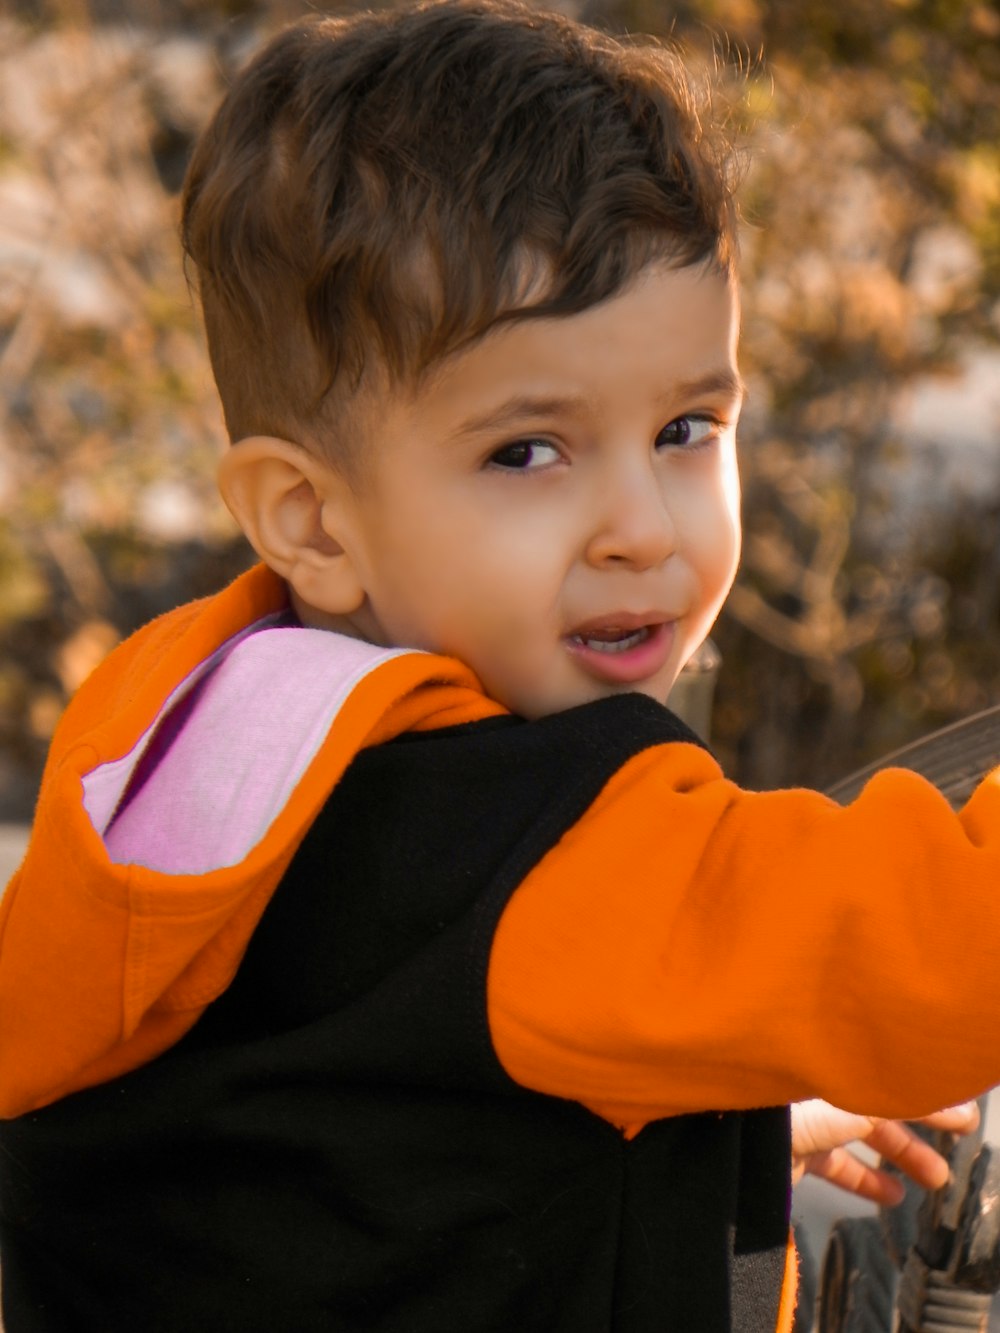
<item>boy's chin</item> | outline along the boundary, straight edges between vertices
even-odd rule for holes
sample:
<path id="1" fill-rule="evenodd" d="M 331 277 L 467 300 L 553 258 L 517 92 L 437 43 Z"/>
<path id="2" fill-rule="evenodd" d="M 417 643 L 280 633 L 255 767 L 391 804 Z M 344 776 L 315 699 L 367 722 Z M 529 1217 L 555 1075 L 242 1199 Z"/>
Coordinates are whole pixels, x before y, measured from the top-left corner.
<path id="1" fill-rule="evenodd" d="M 544 697 L 532 692 L 513 693 L 486 688 L 488 694 L 512 713 L 530 721 L 537 720 L 605 699 L 626 695 L 644 695 L 665 706 L 671 687 L 661 683 L 641 682 L 626 684 L 594 683 L 575 690 L 554 692 Z"/>

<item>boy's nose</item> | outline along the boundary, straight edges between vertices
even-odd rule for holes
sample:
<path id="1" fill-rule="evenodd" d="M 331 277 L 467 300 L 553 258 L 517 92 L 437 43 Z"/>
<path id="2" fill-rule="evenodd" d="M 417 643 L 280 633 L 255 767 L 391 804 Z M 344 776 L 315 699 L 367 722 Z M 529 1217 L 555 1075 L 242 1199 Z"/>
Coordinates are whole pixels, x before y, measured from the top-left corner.
<path id="1" fill-rule="evenodd" d="M 655 567 L 663 562 L 676 551 L 678 535 L 669 504 L 652 477 L 630 478 L 627 483 L 603 490 L 600 507 L 600 519 L 588 544 L 587 559 L 593 566 L 626 565 L 639 570 Z"/>

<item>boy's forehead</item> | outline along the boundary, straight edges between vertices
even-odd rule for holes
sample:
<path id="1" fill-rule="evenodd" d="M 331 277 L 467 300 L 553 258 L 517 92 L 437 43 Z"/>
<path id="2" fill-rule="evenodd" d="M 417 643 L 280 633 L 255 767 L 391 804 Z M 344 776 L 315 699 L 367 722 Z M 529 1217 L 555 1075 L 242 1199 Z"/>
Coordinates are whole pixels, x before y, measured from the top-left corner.
<path id="1" fill-rule="evenodd" d="M 646 264 L 604 300 L 562 313 L 533 313 L 552 295 L 545 269 L 537 269 L 525 278 L 516 307 L 492 324 L 482 335 L 458 351 L 499 343 L 511 333 L 525 333 L 541 345 L 558 346 L 568 328 L 598 332 L 613 321 L 627 303 L 629 319 L 661 331 L 687 319 L 692 333 L 710 329 L 710 319 L 727 310 L 738 320 L 739 312 L 738 284 L 734 275 L 711 262 L 678 267 L 667 258 Z"/>
<path id="2" fill-rule="evenodd" d="M 413 389 L 410 402 L 419 407 L 434 399 L 474 408 L 476 399 L 483 400 L 485 416 L 521 382 L 574 385 L 573 394 L 534 394 L 538 408 L 556 409 L 564 398 L 587 399 L 587 378 L 594 370 L 630 379 L 653 373 L 662 380 L 663 397 L 703 394 L 739 398 L 743 388 L 737 369 L 739 303 L 736 279 L 707 265 L 676 269 L 661 263 L 647 268 L 622 290 L 597 305 L 566 315 L 531 317 L 530 304 L 523 315 L 495 324 L 482 336 L 436 363 Z M 469 420 L 473 428 L 479 423 L 475 414 Z M 503 410 L 513 416 L 509 403 Z"/>

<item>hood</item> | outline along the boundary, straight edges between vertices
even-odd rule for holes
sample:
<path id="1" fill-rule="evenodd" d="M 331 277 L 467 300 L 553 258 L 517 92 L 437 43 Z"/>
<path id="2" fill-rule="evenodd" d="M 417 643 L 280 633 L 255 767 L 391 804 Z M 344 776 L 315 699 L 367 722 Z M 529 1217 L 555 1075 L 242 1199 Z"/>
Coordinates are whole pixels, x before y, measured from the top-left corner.
<path id="1" fill-rule="evenodd" d="M 316 813 L 358 750 L 404 732 L 472 721 L 504 711 L 484 696 L 472 672 L 453 660 L 412 650 L 384 649 L 334 633 L 297 626 L 290 615 L 284 583 L 260 565 L 215 597 L 191 604 L 153 622 L 116 649 L 71 702 L 52 742 L 26 858 L 0 900 L 0 1116 L 15 1115 L 145 1062 L 178 1040 L 231 980 L 255 925 Z"/>

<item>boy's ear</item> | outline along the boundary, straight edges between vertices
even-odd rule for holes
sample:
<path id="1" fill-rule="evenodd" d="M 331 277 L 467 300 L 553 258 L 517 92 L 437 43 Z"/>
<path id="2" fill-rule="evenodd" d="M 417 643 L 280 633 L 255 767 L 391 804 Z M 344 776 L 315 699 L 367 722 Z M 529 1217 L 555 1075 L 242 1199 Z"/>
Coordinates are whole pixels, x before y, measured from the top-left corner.
<path id="1" fill-rule="evenodd" d="M 349 551 L 347 513 L 351 491 L 345 476 L 297 444 L 274 437 L 254 435 L 230 446 L 219 465 L 218 482 L 224 501 L 260 558 L 285 580 L 302 601 L 318 611 L 333 615 L 350 614 L 361 606 L 366 596 Z"/>

